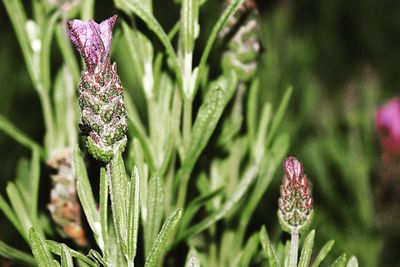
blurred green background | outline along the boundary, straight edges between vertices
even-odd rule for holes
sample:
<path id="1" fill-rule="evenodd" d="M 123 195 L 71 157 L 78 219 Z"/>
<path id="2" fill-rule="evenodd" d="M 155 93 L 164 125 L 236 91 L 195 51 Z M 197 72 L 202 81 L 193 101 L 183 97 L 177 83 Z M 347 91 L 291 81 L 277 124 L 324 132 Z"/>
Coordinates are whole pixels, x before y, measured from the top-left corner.
<path id="1" fill-rule="evenodd" d="M 314 185 L 317 237 L 318 247 L 330 239 L 336 239 L 336 255 L 345 250 L 359 257 L 361 266 L 400 266 L 400 256 L 398 252 L 400 227 L 394 223 L 386 224 L 375 206 L 383 206 L 378 196 L 374 197 L 375 187 L 381 186 L 379 182 L 380 151 L 374 127 L 374 113 L 377 106 L 400 92 L 400 1 L 390 0 L 375 1 L 371 0 L 360 1 L 332 0 L 323 1 L 311 0 L 279 1 L 259 0 L 258 4 L 261 18 L 262 40 L 265 50 L 258 72 L 264 97 L 274 103 L 278 102 L 288 84 L 293 85 L 294 90 L 284 130 L 290 132 L 292 140 L 291 152 L 303 161 L 306 172 Z M 38 142 L 42 142 L 44 130 L 39 101 L 28 75 L 17 40 L 3 6 L 0 2 L 0 112 Z M 4 194 L 6 182 L 14 177 L 17 160 L 21 157 L 30 157 L 30 152 L 3 134 L 0 134 L 0 193 Z M 275 213 L 280 179 L 279 175 L 255 214 L 252 227 L 259 229 L 260 225 L 266 224 L 272 233 L 279 232 Z M 210 28 L 220 14 L 223 1 L 209 0 L 201 10 L 200 23 L 203 28 L 196 47 L 201 51 Z M 171 0 L 154 1 L 155 14 L 165 28 L 170 29 L 179 16 L 179 6 Z M 19 247 L 19 237 L 2 215 L 0 215 L 0 237 Z M 116 12 L 111 1 L 96 1 L 95 20 L 102 20 Z M 134 91 L 134 81 L 129 80 L 129 69 L 122 65 L 121 77 L 127 89 Z M 113 49 L 113 59 L 123 61 L 126 51 L 121 44 L 116 43 Z M 57 68 L 60 64 L 59 52 L 54 49 L 52 65 Z M 219 53 L 215 52 L 210 64 L 217 65 Z M 31 1 L 25 1 L 26 11 L 30 10 Z M 42 196 L 43 209 L 48 196 Z M 48 186 L 50 182 L 44 181 L 44 186 Z"/>

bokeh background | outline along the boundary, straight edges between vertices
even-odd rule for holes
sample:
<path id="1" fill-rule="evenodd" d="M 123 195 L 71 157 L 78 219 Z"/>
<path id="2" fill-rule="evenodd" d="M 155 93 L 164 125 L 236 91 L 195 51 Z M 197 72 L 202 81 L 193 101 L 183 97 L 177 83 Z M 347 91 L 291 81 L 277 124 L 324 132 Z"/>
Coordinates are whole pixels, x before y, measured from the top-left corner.
<path id="1" fill-rule="evenodd" d="M 317 230 L 316 246 L 320 247 L 329 239 L 336 239 L 335 254 L 346 251 L 357 256 L 361 266 L 400 266 L 400 242 L 399 187 L 400 172 L 395 172 L 383 183 L 384 169 L 388 167 L 382 160 L 383 154 L 375 128 L 375 113 L 378 106 L 400 93 L 400 1 L 390 0 L 367 0 L 363 1 L 335 0 L 320 1 L 316 0 L 277 1 L 259 0 L 258 5 L 261 19 L 262 41 L 265 49 L 258 72 L 263 97 L 274 103 L 278 102 L 287 86 L 292 84 L 294 91 L 285 120 L 284 130 L 290 132 L 292 141 L 291 152 L 303 161 L 305 170 L 314 186 L 316 216 L 313 225 Z M 44 130 L 39 100 L 28 75 L 16 37 L 2 3 L 0 5 L 0 113 L 38 142 L 42 142 Z M 6 182 L 14 178 L 17 161 L 21 157 L 30 157 L 30 152 L 0 132 L 0 193 L 4 195 Z M 252 223 L 253 229 L 259 229 L 260 225 L 266 224 L 275 240 L 279 232 L 276 217 L 277 202 L 281 171 L 258 208 Z M 170 29 L 179 17 L 179 6 L 172 0 L 154 1 L 155 14 L 165 28 Z M 135 83 L 129 74 L 129 66 L 123 61 L 127 52 L 122 43 L 116 43 L 113 49 L 113 58 L 119 62 L 123 84 L 139 99 L 143 96 L 135 90 Z M 222 1 L 208 0 L 200 12 L 201 33 L 207 33 L 220 14 Z M 24 247 L 20 238 L 2 214 L 0 214 L 0 239 L 18 247 Z M 110 1 L 96 1 L 95 20 L 102 20 L 117 12 Z M 41 199 L 44 209 L 46 201 L 49 183 L 44 180 Z M 58 51 L 53 51 L 52 66 L 59 67 L 61 58 Z M 206 34 L 202 34 L 197 44 L 199 51 L 204 47 Z M 217 65 L 219 50 L 215 50 L 210 65 Z M 31 1 L 23 1 L 27 11 L 31 10 Z"/>

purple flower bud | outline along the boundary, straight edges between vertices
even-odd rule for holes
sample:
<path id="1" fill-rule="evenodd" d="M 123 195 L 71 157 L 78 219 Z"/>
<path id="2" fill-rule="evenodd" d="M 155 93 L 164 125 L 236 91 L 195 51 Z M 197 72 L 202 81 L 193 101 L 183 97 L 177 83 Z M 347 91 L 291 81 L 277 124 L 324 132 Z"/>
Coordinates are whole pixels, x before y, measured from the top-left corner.
<path id="1" fill-rule="evenodd" d="M 313 206 L 313 202 L 311 189 L 311 185 L 307 177 L 303 172 L 302 164 L 294 157 L 288 157 L 284 162 L 283 166 L 284 174 L 283 181 L 281 187 L 281 195 L 279 199 L 279 209 L 278 213 L 280 218 L 287 227 L 285 228 L 298 227 L 300 228 L 307 224 L 310 219 Z"/>
<path id="2" fill-rule="evenodd" d="M 106 64 L 111 63 L 109 58 L 112 41 L 112 31 L 118 15 L 115 15 L 99 24 L 92 20 L 84 21 L 75 19 L 67 22 L 70 38 L 84 59 L 89 72 L 92 73 Z"/>
<path id="3" fill-rule="evenodd" d="M 400 96 L 392 99 L 378 109 L 376 113 L 376 126 L 377 130 L 380 140 L 380 144 L 384 151 L 391 155 L 400 155 Z"/>

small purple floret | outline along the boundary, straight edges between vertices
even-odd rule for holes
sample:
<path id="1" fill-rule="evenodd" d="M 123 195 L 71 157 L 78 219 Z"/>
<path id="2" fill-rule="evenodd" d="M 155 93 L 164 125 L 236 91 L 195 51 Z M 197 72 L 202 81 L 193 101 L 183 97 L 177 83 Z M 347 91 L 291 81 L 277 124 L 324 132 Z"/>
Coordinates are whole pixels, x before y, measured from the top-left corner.
<path id="1" fill-rule="evenodd" d="M 100 68 L 105 64 L 109 64 L 110 60 L 109 58 L 112 42 L 112 31 L 118 15 L 114 15 L 114 16 L 104 21 L 99 24 L 92 20 L 84 21 L 76 19 L 68 22 L 67 23 L 69 31 L 69 35 L 72 41 L 84 59 L 88 70 L 90 73 L 94 73 L 96 69 Z"/>
<path id="2" fill-rule="evenodd" d="M 376 126 L 377 130 L 380 140 L 381 146 L 385 152 L 394 155 L 400 155 L 400 96 L 392 99 L 378 109 L 376 115 Z"/>

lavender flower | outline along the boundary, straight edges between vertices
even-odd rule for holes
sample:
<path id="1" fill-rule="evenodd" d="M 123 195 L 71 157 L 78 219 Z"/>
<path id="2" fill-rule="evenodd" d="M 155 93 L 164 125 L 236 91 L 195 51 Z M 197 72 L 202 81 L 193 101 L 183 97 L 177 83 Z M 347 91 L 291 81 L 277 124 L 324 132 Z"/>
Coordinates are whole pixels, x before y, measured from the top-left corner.
<path id="1" fill-rule="evenodd" d="M 311 185 L 307 177 L 303 172 L 302 164 L 294 157 L 288 157 L 284 162 L 283 167 L 284 173 L 283 182 L 281 186 L 281 195 L 279 199 L 279 208 L 278 215 L 283 226 L 284 230 L 291 232 L 295 226 L 299 230 L 305 226 L 310 222 L 312 213 L 313 203 L 311 188 Z"/>
<path id="2" fill-rule="evenodd" d="M 376 114 L 376 126 L 380 141 L 381 146 L 385 153 L 392 156 L 400 155 L 400 97 L 397 97 L 390 100 L 384 105 L 379 108 Z"/>
<path id="3" fill-rule="evenodd" d="M 92 20 L 85 21 L 73 20 L 68 22 L 69 36 L 86 63 L 86 69 L 82 71 L 80 84 L 78 90 L 78 97 L 81 110 L 81 118 L 82 122 L 81 126 L 82 134 L 88 136 L 86 144 L 90 153 L 96 158 L 105 162 L 109 162 L 117 151 L 121 150 L 125 147 L 127 126 L 122 84 L 118 76 L 115 63 L 110 64 L 110 52 L 112 41 L 112 31 L 117 18 L 116 15 L 98 24 Z"/>

